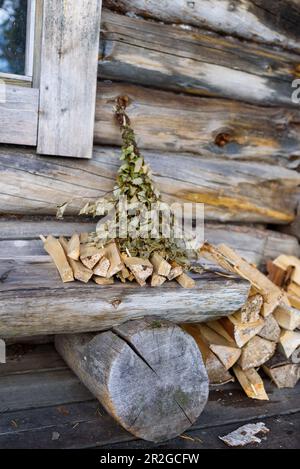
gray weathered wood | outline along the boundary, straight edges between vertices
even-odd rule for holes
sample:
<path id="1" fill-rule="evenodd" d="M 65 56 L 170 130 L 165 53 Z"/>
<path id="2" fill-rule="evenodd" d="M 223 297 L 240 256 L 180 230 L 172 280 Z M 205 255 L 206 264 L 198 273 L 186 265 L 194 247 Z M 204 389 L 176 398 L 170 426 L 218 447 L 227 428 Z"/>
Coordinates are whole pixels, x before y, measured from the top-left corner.
<path id="1" fill-rule="evenodd" d="M 77 377 L 69 370 L 62 370 L 57 373 L 42 370 L 51 368 L 52 360 L 49 355 L 40 348 L 42 369 L 31 372 L 31 360 L 28 355 L 27 370 L 25 364 L 21 373 L 0 381 L 1 402 L 8 404 L 6 411 L 1 413 L 0 424 L 0 448 L 84 448 L 97 447 L 106 445 L 112 448 L 113 443 L 118 443 L 123 449 L 129 443 L 130 447 L 139 443 L 134 443 L 135 438 L 120 427 L 106 412 L 79 381 Z M 209 433 L 209 429 L 213 427 L 218 430 L 218 426 L 229 424 L 236 428 L 244 422 L 275 416 L 277 427 L 281 428 L 277 421 L 285 415 L 300 412 L 300 400 L 299 385 L 292 389 L 278 390 L 268 379 L 265 382 L 270 401 L 263 403 L 255 401 L 251 401 L 245 396 L 237 383 L 211 389 L 209 401 L 200 417 L 193 427 L 194 431 L 198 429 L 202 430 L 201 441 Z M 172 446 L 189 442 L 202 447 L 202 443 L 180 438 L 168 444 Z M 52 440 L 53 431 L 60 434 L 59 440 Z M 46 354 L 49 358 L 49 365 L 44 360 Z M 59 360 L 57 352 L 55 360 Z M 217 436 L 222 434 L 216 431 Z M 289 428 L 295 428 L 291 424 Z M 282 430 L 280 434 L 282 439 Z"/>
<path id="2" fill-rule="evenodd" d="M 296 168 L 300 165 L 300 139 L 299 134 L 300 110 L 268 107 L 258 107 L 253 105 L 222 99 L 216 99 L 182 95 L 121 83 L 111 83 L 101 82 L 98 87 L 96 107 L 95 143 L 121 145 L 121 137 L 112 112 L 114 100 L 120 95 L 128 95 L 130 102 L 128 112 L 137 135 L 139 146 L 150 150 L 161 150 L 174 152 L 185 151 L 211 157 L 217 157 L 224 156 L 229 159 L 238 160 L 261 161 Z M 235 84 L 235 89 L 242 86 Z"/>
<path id="3" fill-rule="evenodd" d="M 160 2 L 153 0 L 104 0 L 104 6 L 132 14 L 137 14 L 149 18 L 149 17 L 171 23 L 183 23 L 211 29 L 224 33 L 239 36 L 243 38 L 280 45 L 286 47 L 299 50 L 299 30 L 298 26 L 300 19 L 300 8 L 298 0 L 237 0 L 233 2 L 229 0 L 197 0 L 189 2 L 185 0 L 167 0 Z"/>
<path id="4" fill-rule="evenodd" d="M 37 139 L 38 111 L 38 90 L 30 88 L 17 86 L 5 85 L 1 84 L 1 77 L 0 79 L 0 114 L 1 118 L 0 133 L 0 142 L 5 143 L 21 145 L 36 145 Z"/>
<path id="5" fill-rule="evenodd" d="M 249 292 L 249 283 L 239 278 L 226 278 L 213 274 L 201 274 L 196 280 L 196 286 L 191 290 L 179 288 L 176 282 L 169 282 L 161 288 L 141 287 L 131 284 L 124 285 L 118 282 L 110 286 L 102 287 L 92 283 L 86 285 L 75 283 L 62 284 L 55 267 L 52 263 L 34 261 L 33 258 L 27 262 L 19 260 L 3 261 L 0 266 L 0 337 L 7 338 L 48 334 L 57 334 L 104 330 L 132 319 L 136 319 L 146 316 L 154 316 L 176 322 L 200 322 L 228 315 L 237 310 L 245 303 Z"/>
<path id="6" fill-rule="evenodd" d="M 87 158 L 91 158 L 92 152 L 95 100 L 100 23 L 101 11 L 101 0 L 80 0 L 75 2 L 71 0 L 48 0 L 44 1 L 40 73 L 40 112 L 38 136 L 38 152 L 42 154 Z"/>
<path id="7" fill-rule="evenodd" d="M 251 162 L 232 161 L 218 157 L 213 158 L 177 153 L 164 153 L 144 151 L 145 157 L 152 167 L 156 184 L 160 189 L 166 202 L 175 201 L 205 203 L 205 220 L 287 223 L 293 221 L 300 192 L 300 173 L 270 164 Z M 120 150 L 107 147 L 94 147 L 94 159 L 86 161 L 37 156 L 34 151 L 11 147 L 0 149 L 0 214 L 54 214 L 58 205 L 66 201 L 74 200 L 68 214 L 77 213 L 87 199 L 100 197 L 113 189 L 119 164 Z"/>
<path id="8" fill-rule="evenodd" d="M 52 235 L 56 237 L 63 236 L 70 236 L 76 232 L 90 232 L 95 230 L 95 221 L 78 218 L 68 217 L 62 221 L 51 217 L 23 217 L 17 219 L 13 217 L 7 218 L 1 217 L 0 222 L 0 259 L 19 258 L 38 258 L 48 262 L 49 258 L 43 247 L 39 237 L 41 233 L 45 236 Z M 249 262 L 263 267 L 267 260 L 276 258 L 281 254 L 300 256 L 300 249 L 298 241 L 295 237 L 260 227 L 241 225 L 210 223 L 204 223 L 204 238 L 213 245 L 226 244 L 236 250 L 238 254 Z"/>
<path id="9" fill-rule="evenodd" d="M 298 74 L 297 70 L 300 60 L 300 55 L 234 39 L 208 33 L 202 30 L 190 30 L 136 18 L 132 18 L 103 11 L 101 27 L 102 32 L 100 46 L 102 52 L 99 63 L 99 75 L 103 78 L 126 81 L 163 89 L 171 89 L 193 94 L 225 97 L 262 104 L 283 104 L 289 106 L 298 106 L 291 100 L 292 90 L 291 84 Z"/>
<path id="10" fill-rule="evenodd" d="M 107 411 L 127 430 L 136 436 L 151 441 L 165 441 L 179 435 L 194 423 L 205 407 L 208 397 L 208 377 L 200 352 L 194 340 L 179 327 L 166 321 L 154 321 L 150 318 L 146 320 L 132 321 L 109 331 L 98 334 L 64 335 L 55 337 L 56 349 L 86 386 L 98 399 Z"/>

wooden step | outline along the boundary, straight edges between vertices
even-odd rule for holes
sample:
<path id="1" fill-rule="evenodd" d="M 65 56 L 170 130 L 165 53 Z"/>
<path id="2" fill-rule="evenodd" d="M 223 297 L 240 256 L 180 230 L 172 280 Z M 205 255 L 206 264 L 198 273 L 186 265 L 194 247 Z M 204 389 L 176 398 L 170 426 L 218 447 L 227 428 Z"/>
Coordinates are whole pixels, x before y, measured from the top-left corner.
<path id="1" fill-rule="evenodd" d="M 2 261 L 0 267 L 0 337 L 6 338 L 35 335 L 83 332 L 104 330 L 129 320 L 149 316 L 170 320 L 174 322 L 200 322 L 210 320 L 220 316 L 228 316 L 243 306 L 249 294 L 249 283 L 237 277 L 228 278 L 212 273 L 206 273 L 195 277 L 196 287 L 190 290 L 180 289 L 175 281 L 169 282 L 160 288 L 138 287 L 133 284 L 124 285 L 118 282 L 109 286 L 100 286 L 93 283 L 85 285 L 78 282 L 62 283 L 54 265 L 49 261 L 42 262 L 32 257 L 28 261 L 20 259 Z"/>

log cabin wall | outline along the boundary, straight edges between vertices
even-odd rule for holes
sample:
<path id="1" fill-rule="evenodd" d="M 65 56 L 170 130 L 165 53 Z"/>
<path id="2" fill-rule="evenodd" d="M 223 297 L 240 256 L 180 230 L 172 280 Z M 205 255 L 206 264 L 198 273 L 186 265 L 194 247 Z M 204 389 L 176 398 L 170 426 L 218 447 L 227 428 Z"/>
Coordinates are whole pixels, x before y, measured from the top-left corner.
<path id="1" fill-rule="evenodd" d="M 120 137 L 112 112 L 114 100 L 120 94 L 130 98 L 129 112 L 140 146 L 153 169 L 155 179 L 167 201 L 196 202 L 205 203 L 206 237 L 212 242 L 226 242 L 254 263 L 261 264 L 280 253 L 299 255 L 297 211 L 300 199 L 300 105 L 292 101 L 292 82 L 300 76 L 300 35 L 299 31 L 300 5 L 296 0 L 269 1 L 181 0 L 160 2 L 148 0 L 105 0 L 102 14 L 93 159 L 86 160 L 39 156 L 29 147 L 0 147 L 0 221 L 1 243 L 6 243 L 7 252 L 18 252 L 19 240 L 25 243 L 28 255 L 39 252 L 36 229 L 46 234 L 62 230 L 66 234 L 77 225 L 77 218 L 68 219 L 58 227 L 53 218 L 58 204 L 74 198 L 69 214 L 75 218 L 82 203 L 76 197 L 97 197 L 112 189 L 118 165 Z"/>

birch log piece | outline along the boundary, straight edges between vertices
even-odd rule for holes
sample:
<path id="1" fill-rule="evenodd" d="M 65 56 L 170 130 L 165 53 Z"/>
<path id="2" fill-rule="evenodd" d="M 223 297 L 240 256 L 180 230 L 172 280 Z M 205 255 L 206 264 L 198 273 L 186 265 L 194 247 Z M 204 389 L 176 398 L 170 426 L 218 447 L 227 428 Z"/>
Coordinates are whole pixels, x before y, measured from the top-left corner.
<path id="1" fill-rule="evenodd" d="M 28 262 L 13 259 L 0 262 L 0 338 L 22 336 L 84 332 L 104 330 L 127 321 L 147 316 L 156 316 L 157 318 L 170 320 L 176 323 L 185 322 L 201 322 L 228 315 L 242 307 L 248 297 L 250 286 L 248 282 L 237 277 L 225 278 L 215 274 L 207 273 L 195 276 L 195 287 L 190 290 L 180 288 L 175 281 L 165 283 L 161 288 L 140 287 L 133 283 L 124 285 L 120 282 L 106 286 L 96 285 L 93 281 L 85 285 L 78 282 L 62 283 L 55 266 L 52 262 L 35 262 L 33 257 Z"/>
<path id="2" fill-rule="evenodd" d="M 206 32 L 205 30 L 188 29 L 173 25 L 168 25 L 122 15 L 118 15 L 105 11 L 102 16 L 99 69 L 98 75 L 102 78 L 130 82 L 163 89 L 169 89 L 197 95 L 217 96 L 264 104 L 296 106 L 291 99 L 291 82 L 300 75 L 298 68 L 300 58 L 297 54 L 251 43 Z"/>
<path id="3" fill-rule="evenodd" d="M 254 162 L 231 161 L 221 158 L 212 158 L 176 153 L 163 153 L 144 151 L 145 159 L 152 166 L 154 182 L 161 191 L 164 202 L 204 203 L 206 220 L 259 222 L 288 223 L 295 218 L 294 212 L 299 200 L 300 173 L 274 165 Z M 11 147 L 0 149 L 0 213 L 21 214 L 55 214 L 58 205 L 70 200 L 74 201 L 68 210 L 68 214 L 77 214 L 85 201 L 102 196 L 113 189 L 119 165 L 120 150 L 115 148 L 95 147 L 92 160 L 69 159 L 65 160 L 53 157 L 39 157 L 33 150 Z M 186 206 L 186 215 L 192 214 L 187 209 L 191 206 Z"/>
<path id="4" fill-rule="evenodd" d="M 208 396 L 208 376 L 200 352 L 194 340 L 179 327 L 166 321 L 157 321 L 150 319 L 137 321 L 132 321 L 106 332 L 95 334 L 68 335 L 56 336 L 55 340 L 56 348 L 71 368 L 111 415 L 127 430 L 139 438 L 157 442 L 168 440 L 180 434 L 192 425 L 205 407 Z"/>
<path id="5" fill-rule="evenodd" d="M 257 106 L 227 99 L 182 95 L 125 83 L 99 82 L 97 93 L 94 142 L 98 144 L 121 145 L 121 139 L 119 130 L 115 125 L 112 110 L 112 102 L 120 95 L 125 95 L 129 97 L 129 105 L 128 110 L 133 127 L 138 135 L 139 147 L 143 149 L 156 150 L 175 152 L 182 151 L 211 157 L 216 156 L 225 156 L 231 160 L 241 160 L 264 161 L 272 163 L 277 162 L 293 169 L 300 165 L 300 156 L 299 145 L 300 141 L 299 130 L 300 115 L 299 106 L 294 109 L 290 109 L 283 107 L 267 107 Z M 240 82 L 235 88 L 242 89 Z M 289 81 L 289 94 L 292 89 Z"/>
<path id="6" fill-rule="evenodd" d="M 18 224 L 14 217 L 0 217 L 0 258 L 3 259 L 38 256 L 42 259 L 48 260 L 39 237 L 40 232 L 47 236 L 51 234 L 56 237 L 63 236 L 71 236 L 76 230 L 82 231 L 80 238 L 86 238 L 85 231 L 91 232 L 96 228 L 93 221 L 80 218 L 67 217 L 63 220 L 57 220 L 53 217 L 23 217 L 18 217 Z M 263 267 L 268 259 L 274 259 L 283 253 L 300 257 L 300 248 L 296 238 L 279 232 L 251 226 L 213 223 L 205 223 L 204 230 L 204 236 L 211 244 L 216 245 L 223 243 L 233 248 L 238 254 L 249 262 Z M 182 273 L 182 268 L 176 266 L 176 263 L 172 263 L 172 269 L 167 279 L 174 278 Z"/>
<path id="7" fill-rule="evenodd" d="M 299 50 L 299 42 L 300 34 L 297 26 L 300 20 L 300 7 L 297 0 L 238 0 L 234 1 L 228 0 L 209 0 L 205 1 L 167 0 L 160 2 L 153 0 L 104 0 L 104 6 L 123 12 L 128 12 L 169 23 L 179 23 L 212 29 L 219 32 L 257 41 L 275 44 L 289 48 Z"/>

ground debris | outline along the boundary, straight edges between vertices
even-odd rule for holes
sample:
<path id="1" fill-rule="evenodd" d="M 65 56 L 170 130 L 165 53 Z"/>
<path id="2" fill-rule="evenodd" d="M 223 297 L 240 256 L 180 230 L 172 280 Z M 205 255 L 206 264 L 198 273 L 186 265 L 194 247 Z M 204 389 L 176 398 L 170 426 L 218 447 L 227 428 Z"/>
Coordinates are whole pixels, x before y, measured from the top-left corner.
<path id="1" fill-rule="evenodd" d="M 255 424 L 247 424 L 243 426 L 223 437 L 219 437 L 223 442 L 229 446 L 234 447 L 244 446 L 250 444 L 257 443 L 261 443 L 261 438 L 255 436 L 260 433 L 264 435 L 268 433 L 269 429 L 265 425 L 263 422 L 260 422 Z"/>

